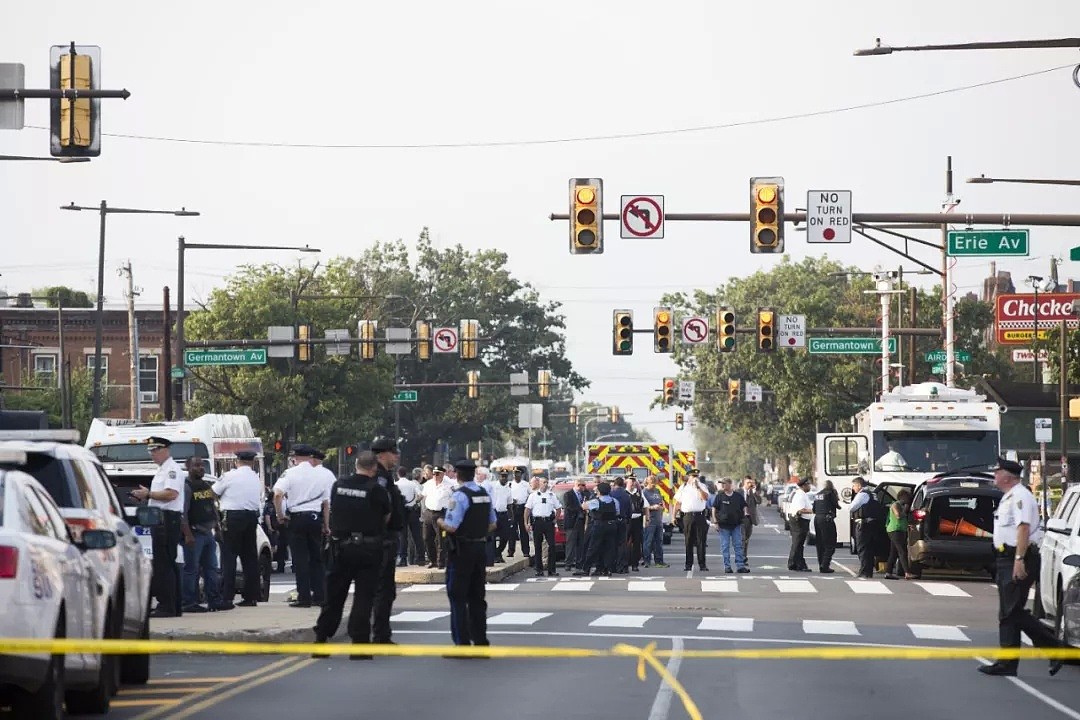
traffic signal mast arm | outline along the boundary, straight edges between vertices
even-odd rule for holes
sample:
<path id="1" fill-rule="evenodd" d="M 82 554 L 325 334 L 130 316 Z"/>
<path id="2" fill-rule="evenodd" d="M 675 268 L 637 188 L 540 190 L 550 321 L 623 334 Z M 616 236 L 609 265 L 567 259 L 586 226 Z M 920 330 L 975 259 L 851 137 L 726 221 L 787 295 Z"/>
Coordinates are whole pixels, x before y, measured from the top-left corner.
<path id="1" fill-rule="evenodd" d="M 852 222 L 865 224 L 884 223 L 951 225 L 997 225 L 1080 226 L 1080 214 L 1001 213 L 997 214 L 991 213 L 852 213 Z M 751 216 L 750 212 L 728 213 L 665 213 L 664 221 L 715 222 L 750 222 Z M 806 222 L 806 212 L 785 212 L 784 218 L 786 222 L 797 224 Z M 548 218 L 552 221 L 569 220 L 569 214 L 551 213 Z M 602 220 L 619 221 L 620 215 L 606 212 Z"/>

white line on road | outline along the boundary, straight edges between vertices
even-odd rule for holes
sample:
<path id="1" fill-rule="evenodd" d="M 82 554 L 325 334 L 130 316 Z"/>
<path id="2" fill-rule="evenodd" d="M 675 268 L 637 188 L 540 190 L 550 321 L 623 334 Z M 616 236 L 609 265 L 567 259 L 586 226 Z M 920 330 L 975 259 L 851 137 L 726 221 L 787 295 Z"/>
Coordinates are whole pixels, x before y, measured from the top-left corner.
<path id="1" fill-rule="evenodd" d="M 428 622 L 450 616 L 450 612 L 432 611 L 403 611 L 391 617 L 391 620 L 399 622 Z"/>
<path id="2" fill-rule="evenodd" d="M 532 625 L 539 621 L 552 615 L 552 613 L 509 612 L 503 612 L 488 618 L 488 625 Z"/>
<path id="3" fill-rule="evenodd" d="M 575 591 L 586 592 L 591 590 L 594 584 L 594 583 L 590 581 L 588 582 L 562 582 L 558 583 L 553 587 L 553 591 Z"/>
<path id="4" fill-rule="evenodd" d="M 633 615 L 611 614 L 603 614 L 588 624 L 591 627 L 608 627 L 631 628 L 642 628 L 647 621 L 653 617 L 650 615 Z"/>
<path id="5" fill-rule="evenodd" d="M 629 580 L 627 590 L 631 592 L 666 592 L 665 581 L 639 581 Z"/>
<path id="6" fill-rule="evenodd" d="M 921 587 L 928 593 L 935 596 L 950 597 L 971 597 L 968 593 L 955 585 L 948 583 L 940 583 L 916 582 L 915 584 Z"/>
<path id="7" fill-rule="evenodd" d="M 754 620 L 750 618 L 718 617 L 705 617 L 700 620 L 697 630 L 706 630 L 736 632 L 753 632 Z"/>
<path id="8" fill-rule="evenodd" d="M 1007 677 L 1008 680 L 1017 687 L 1050 707 L 1057 710 L 1073 720 L 1080 720 L 1080 713 L 1061 703 L 1016 677 Z M 976 657 L 977 661 L 984 665 L 988 665 L 992 664 L 990 660 L 980 657 Z"/>
<path id="9" fill-rule="evenodd" d="M 673 693 L 673 689 L 665 679 L 661 679 L 660 685 L 649 715 L 649 720 L 664 720 L 668 719 Z M 679 638 L 672 638 L 672 649 L 674 653 L 669 659 L 666 668 L 671 677 L 676 678 L 681 665 L 682 656 L 678 653 L 684 649 L 683 641 Z"/>
<path id="10" fill-rule="evenodd" d="M 702 592 L 738 592 L 738 583 L 734 580 L 706 580 L 701 582 L 701 588 Z"/>
<path id="11" fill-rule="evenodd" d="M 416 584 L 402 589 L 401 592 L 404 593 L 432 592 L 440 590 L 445 590 L 445 585 L 433 584 Z"/>
<path id="12" fill-rule="evenodd" d="M 908 624 L 909 628 L 915 637 L 919 639 L 930 640 L 941 640 L 967 642 L 971 641 L 969 637 L 958 627 L 954 626 L 940 625 L 914 624 Z"/>
<path id="13" fill-rule="evenodd" d="M 853 577 L 857 577 L 858 573 L 852 570 L 843 564 L 835 560 L 833 560 L 831 564 L 839 567 Z"/>
<path id="14" fill-rule="evenodd" d="M 817 593 L 816 588 L 807 580 L 774 580 L 773 582 L 779 591 L 785 593 Z"/>
<path id="15" fill-rule="evenodd" d="M 860 635 L 855 623 L 850 621 L 831 621 L 803 620 L 803 631 L 808 634 L 849 635 Z"/>
<path id="16" fill-rule="evenodd" d="M 851 580 L 845 581 L 854 593 L 859 594 L 892 594 L 892 591 L 880 581 L 865 579 L 859 580 Z"/>
<path id="17" fill-rule="evenodd" d="M 508 583 L 506 584 L 500 583 L 494 584 L 486 584 L 486 591 L 512 591 L 517 589 L 520 585 L 519 583 Z M 445 589 L 445 586 L 438 586 L 438 589 Z"/>

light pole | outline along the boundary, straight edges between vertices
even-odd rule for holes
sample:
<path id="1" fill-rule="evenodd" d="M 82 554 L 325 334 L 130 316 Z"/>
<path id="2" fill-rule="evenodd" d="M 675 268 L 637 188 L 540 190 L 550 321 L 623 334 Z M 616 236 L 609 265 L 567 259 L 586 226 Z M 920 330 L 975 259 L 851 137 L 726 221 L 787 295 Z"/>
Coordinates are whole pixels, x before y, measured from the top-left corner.
<path id="1" fill-rule="evenodd" d="M 32 161 L 55 162 L 66 164 L 73 163 L 89 162 L 92 159 L 88 157 L 44 157 L 30 156 L 8 155 L 0 155 L 0 161 Z"/>
<path id="2" fill-rule="evenodd" d="M 98 418 L 101 413 L 101 366 L 103 323 L 104 265 L 106 218 L 108 214 L 154 214 L 187 217 L 199 216 L 200 212 L 188 211 L 182 207 L 179 211 L 124 208 L 109 207 L 103 199 L 98 207 L 76 206 L 73 202 L 66 206 L 61 206 L 62 210 L 78 211 L 89 210 L 97 210 L 100 215 L 99 248 L 97 283 L 97 301 L 95 317 L 96 330 L 93 387 L 92 418 Z"/>
<path id="3" fill-rule="evenodd" d="M 1003 183 L 1026 184 L 1049 185 L 1076 186 L 1080 186 L 1080 180 L 1070 179 L 1037 179 L 1015 178 L 1001 178 L 987 177 L 982 174 L 980 176 L 968 178 L 966 182 L 970 184 L 984 184 Z"/>
<path id="4" fill-rule="evenodd" d="M 178 240 L 178 278 L 176 340 L 177 366 L 184 370 L 184 375 L 179 379 L 180 391 L 176 399 L 175 409 L 177 419 L 184 420 L 184 408 L 183 385 L 186 374 L 184 359 L 185 346 L 184 327 L 185 250 L 190 249 L 219 250 L 285 250 L 312 253 L 317 253 L 322 251 L 307 246 L 301 247 L 236 244 L 202 243 L 187 243 L 183 235 Z M 171 392 L 171 369 L 169 387 Z"/>
<path id="5" fill-rule="evenodd" d="M 1033 363 L 1033 380 L 1037 385 L 1040 381 L 1040 367 L 1038 353 L 1038 342 L 1039 338 L 1038 333 L 1039 327 L 1038 323 L 1039 317 L 1039 298 L 1040 284 L 1044 282 L 1044 278 L 1040 276 L 1033 276 L 1027 276 L 1026 281 L 1032 286 L 1034 293 L 1034 304 L 1033 308 L 1034 312 L 1034 330 L 1032 343 Z M 1050 290 L 1049 285 L 1043 291 Z"/>
<path id="6" fill-rule="evenodd" d="M 1080 48 L 1080 38 L 1064 38 L 1044 40 L 1016 41 L 996 41 L 933 45 L 911 46 L 882 46 L 880 38 L 876 38 L 875 47 L 865 49 L 856 49 L 852 54 L 856 56 L 872 56 L 892 54 L 896 52 L 954 50 L 1022 49 Z"/>

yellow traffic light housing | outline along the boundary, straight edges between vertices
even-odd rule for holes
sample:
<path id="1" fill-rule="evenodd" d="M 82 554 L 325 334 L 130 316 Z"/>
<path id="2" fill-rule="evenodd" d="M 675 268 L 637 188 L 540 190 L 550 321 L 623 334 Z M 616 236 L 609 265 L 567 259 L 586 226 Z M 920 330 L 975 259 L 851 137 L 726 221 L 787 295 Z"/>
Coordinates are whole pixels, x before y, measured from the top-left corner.
<path id="1" fill-rule="evenodd" d="M 431 360 L 432 348 L 432 341 L 431 336 L 432 326 L 431 322 L 421 320 L 416 323 L 417 342 L 416 349 L 418 361 L 427 362 Z"/>
<path id="2" fill-rule="evenodd" d="M 476 320 L 463 320 L 460 322 L 459 337 L 459 352 L 461 360 L 474 360 L 478 358 L 478 344 L 479 322 Z"/>
<path id="3" fill-rule="evenodd" d="M 740 395 L 741 384 L 740 380 L 734 379 L 729 379 L 728 384 L 728 388 L 729 402 L 733 404 L 738 403 Z"/>
<path id="4" fill-rule="evenodd" d="M 675 403 L 676 391 L 675 384 L 676 386 L 675 378 L 669 377 L 665 377 L 663 380 L 663 405 L 671 405 Z"/>
<path id="5" fill-rule="evenodd" d="M 633 355 L 633 313 L 629 310 L 614 310 L 613 315 L 613 355 Z"/>
<path id="6" fill-rule="evenodd" d="M 52 99 L 50 103 L 50 152 L 53 157 L 96 157 L 100 155 L 101 130 L 99 126 L 101 99 L 79 97 L 75 99 L 61 98 Z M 72 44 L 67 46 L 53 46 L 50 50 L 50 89 L 100 90 L 100 46 L 77 46 Z"/>
<path id="7" fill-rule="evenodd" d="M 578 421 L 578 409 L 574 406 L 569 407 L 569 424 L 576 425 Z"/>
<path id="8" fill-rule="evenodd" d="M 751 238 L 750 248 L 752 253 L 784 253 L 784 181 L 782 177 L 755 177 L 750 180 L 751 200 L 751 211 L 750 216 Z"/>
<path id="9" fill-rule="evenodd" d="M 359 348 L 361 360 L 366 361 L 374 361 L 376 354 L 376 345 L 375 341 L 377 326 L 377 321 L 365 320 L 361 320 L 358 324 L 358 336 L 360 340 Z"/>
<path id="10" fill-rule="evenodd" d="M 547 398 L 550 396 L 551 382 L 551 374 L 550 370 L 538 370 L 538 395 L 542 398 Z"/>
<path id="11" fill-rule="evenodd" d="M 681 411 L 675 414 L 675 429 L 678 431 L 682 431 L 684 428 L 684 415 Z"/>
<path id="12" fill-rule="evenodd" d="M 300 342 L 298 345 L 298 361 L 304 363 L 310 363 L 313 359 L 313 345 L 306 342 Z M 311 325 L 304 324 L 297 327 L 297 338 L 301 341 L 309 340 L 311 336 Z"/>
<path id="13" fill-rule="evenodd" d="M 477 399 L 479 394 L 479 371 L 475 370 L 471 370 L 467 372 L 467 394 L 469 399 Z"/>
<path id="14" fill-rule="evenodd" d="M 654 353 L 671 353 L 673 348 L 673 313 L 671 307 L 658 307 L 654 309 Z"/>
<path id="15" fill-rule="evenodd" d="M 620 422 L 620 414 L 619 410 L 617 406 L 613 406 L 609 408 L 609 420 L 611 424 L 616 424 Z"/>
<path id="16" fill-rule="evenodd" d="M 771 352 L 776 349 L 775 334 L 775 329 L 776 315 L 772 308 L 764 307 L 758 307 L 758 350 L 762 352 Z"/>
<path id="17" fill-rule="evenodd" d="M 570 254 L 603 254 L 603 184 L 600 178 L 573 178 L 569 180 L 570 203 Z"/>
<path id="18" fill-rule="evenodd" d="M 717 347 L 720 352 L 731 352 L 735 350 L 736 346 L 736 328 L 734 308 L 727 306 L 719 308 L 717 312 Z"/>
<path id="19" fill-rule="evenodd" d="M 1069 417 L 1072 419 L 1080 419 L 1080 398 L 1073 398 L 1069 400 Z"/>

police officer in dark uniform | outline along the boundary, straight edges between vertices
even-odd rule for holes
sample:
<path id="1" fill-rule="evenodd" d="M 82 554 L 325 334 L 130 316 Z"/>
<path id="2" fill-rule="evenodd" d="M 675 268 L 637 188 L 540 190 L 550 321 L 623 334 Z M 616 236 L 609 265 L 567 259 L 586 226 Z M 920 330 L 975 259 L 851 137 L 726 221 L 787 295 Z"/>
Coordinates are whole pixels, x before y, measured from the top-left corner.
<path id="1" fill-rule="evenodd" d="M 884 531 L 883 525 L 884 513 L 881 503 L 871 494 L 863 477 L 855 477 L 852 482 L 852 489 L 855 494 L 850 508 L 852 517 L 856 525 L 856 540 L 860 565 L 859 578 L 872 578 L 875 564 L 878 534 Z"/>
<path id="2" fill-rule="evenodd" d="M 451 507 L 445 516 L 437 520 L 438 527 L 447 534 L 448 560 L 446 572 L 446 584 L 451 610 L 451 635 L 455 645 L 487 646 L 486 560 L 485 549 L 487 535 L 498 525 L 489 494 L 474 481 L 476 465 L 472 460 L 462 458 L 454 463 L 460 484 L 453 494 Z"/>
<path id="3" fill-rule="evenodd" d="M 394 440 L 385 436 L 378 436 L 371 443 L 371 450 L 377 459 L 376 477 L 379 485 L 387 491 L 390 497 L 390 513 L 384 545 L 384 562 L 381 569 L 374 600 L 374 615 L 372 631 L 374 643 L 393 644 L 391 637 L 390 615 L 396 595 L 396 560 L 400 534 L 404 529 L 405 514 L 404 501 L 400 491 L 395 482 L 395 469 L 399 463 L 399 451 Z"/>
<path id="4" fill-rule="evenodd" d="M 594 575 L 603 575 L 610 577 L 616 562 L 616 543 L 620 510 L 619 502 L 611 496 L 611 486 L 607 481 L 601 481 L 595 486 L 599 496 L 589 500 L 584 507 L 590 514 L 590 525 L 591 529 L 586 550 L 586 556 L 579 571 L 572 573 L 576 576 L 588 575 L 591 568 L 595 567 Z"/>
<path id="5" fill-rule="evenodd" d="M 334 636 L 339 626 L 350 586 L 355 583 L 354 597 L 348 625 L 348 632 L 354 644 L 369 644 L 371 640 L 371 619 L 376 590 L 385 561 L 385 544 L 391 512 L 391 495 L 376 479 L 378 466 L 374 452 L 364 451 L 357 456 L 354 475 L 336 480 L 331 490 L 330 539 L 331 566 L 327 578 L 327 591 L 325 603 L 314 628 L 316 643 L 324 643 Z M 371 655 L 354 655 L 350 659 L 371 659 Z"/>
<path id="6" fill-rule="evenodd" d="M 819 571 L 826 574 L 836 572 L 831 567 L 831 562 L 835 549 L 837 538 L 837 533 L 835 521 L 835 514 L 839 507 L 839 498 L 831 482 L 826 480 L 824 488 L 815 494 L 812 504 L 814 529 L 816 536 L 816 548 L 819 565 Z"/>

